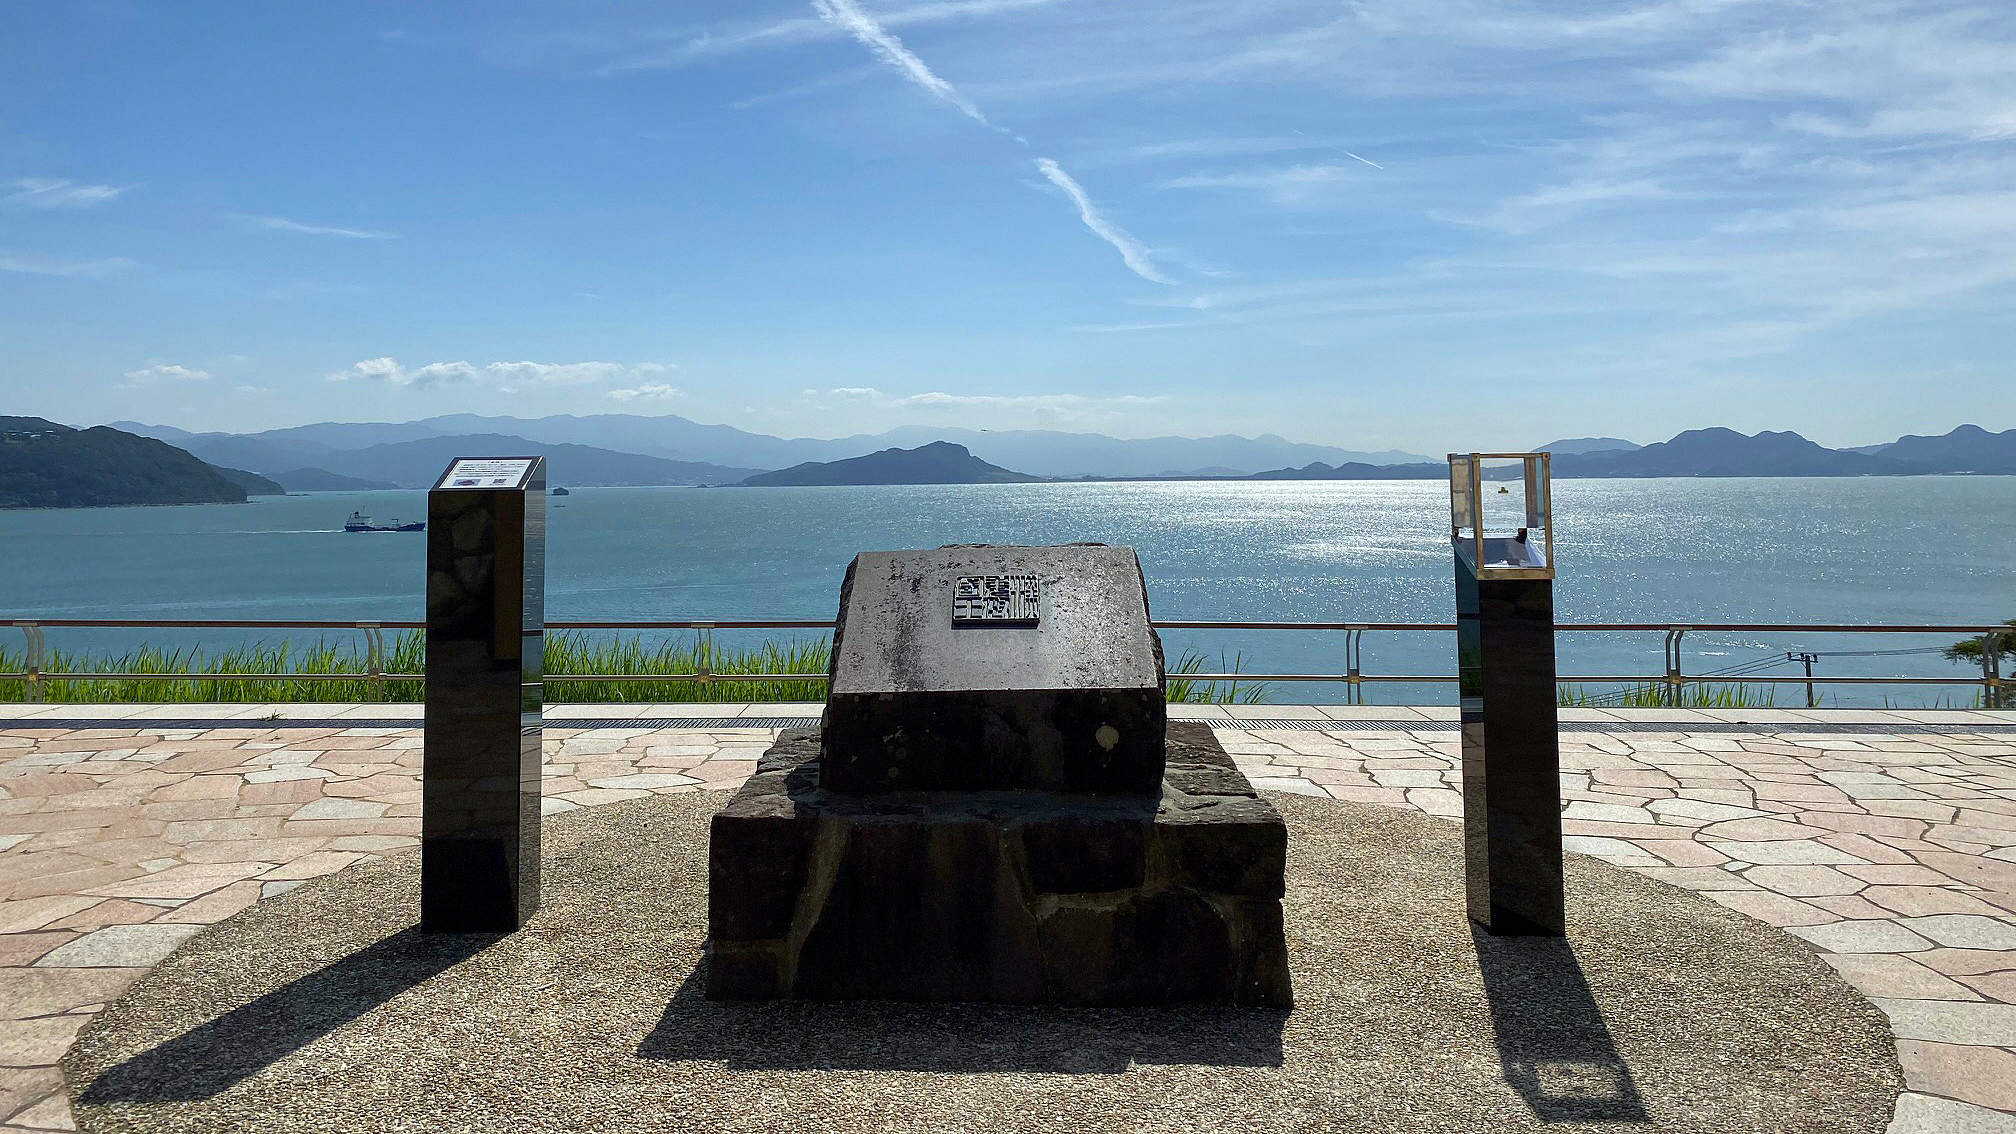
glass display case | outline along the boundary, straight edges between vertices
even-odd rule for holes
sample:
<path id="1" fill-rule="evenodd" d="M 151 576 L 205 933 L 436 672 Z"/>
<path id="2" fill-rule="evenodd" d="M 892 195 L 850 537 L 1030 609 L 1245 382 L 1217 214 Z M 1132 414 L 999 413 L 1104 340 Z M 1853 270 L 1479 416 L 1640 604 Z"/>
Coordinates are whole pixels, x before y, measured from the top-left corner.
<path id="1" fill-rule="evenodd" d="M 1479 579 L 1550 579 L 1555 576 L 1548 453 L 1502 454 L 1450 454 L 1451 543 Z"/>

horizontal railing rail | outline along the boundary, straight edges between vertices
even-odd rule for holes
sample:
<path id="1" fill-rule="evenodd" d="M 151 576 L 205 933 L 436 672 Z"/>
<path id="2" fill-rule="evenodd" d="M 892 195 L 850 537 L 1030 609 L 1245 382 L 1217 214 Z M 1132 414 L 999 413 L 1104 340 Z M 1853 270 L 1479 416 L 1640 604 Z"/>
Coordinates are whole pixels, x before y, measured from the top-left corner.
<path id="1" fill-rule="evenodd" d="M 1940 624 L 1568 622 L 1555 626 L 1562 632 L 1665 633 L 1666 669 L 1661 673 L 1560 675 L 1559 683 L 1662 687 L 1670 704 L 1679 704 L 1687 685 L 1805 685 L 1809 690 L 1818 685 L 1980 686 L 1986 705 L 2006 704 L 2005 688 L 2016 683 L 1999 672 L 2002 653 L 2016 648 L 2016 633 L 2006 624 Z M 0 624 L 21 629 L 27 642 L 22 671 L 0 673 L 0 680 L 23 680 L 26 700 L 41 701 L 42 686 L 49 681 L 268 681 L 285 682 L 370 681 L 375 698 L 382 699 L 386 682 L 424 680 L 424 673 L 386 672 L 383 630 L 425 630 L 425 622 L 396 620 L 0 618 Z M 238 673 L 76 672 L 46 670 L 46 628 L 249 629 L 350 629 L 366 634 L 365 670 L 358 672 L 308 673 Z M 1697 633 L 1966 635 L 1983 639 L 1980 676 L 1926 677 L 1686 673 L 1681 651 L 1686 634 Z M 1448 684 L 1461 680 L 1454 674 L 1385 674 L 1364 672 L 1361 637 L 1367 632 L 1446 633 L 1456 630 L 1456 623 L 1280 620 L 1175 620 L 1154 620 L 1157 630 L 1324 631 L 1344 633 L 1344 673 L 1183 672 L 1171 678 L 1200 683 L 1346 683 L 1356 696 L 1363 685 L 1383 683 Z M 695 631 L 702 643 L 697 656 L 710 657 L 713 630 L 832 630 L 831 619 L 710 619 L 706 620 L 562 620 L 545 623 L 548 630 Z M 825 673 L 721 673 L 699 668 L 689 673 L 619 674 L 546 674 L 544 680 L 555 683 L 828 681 Z"/>

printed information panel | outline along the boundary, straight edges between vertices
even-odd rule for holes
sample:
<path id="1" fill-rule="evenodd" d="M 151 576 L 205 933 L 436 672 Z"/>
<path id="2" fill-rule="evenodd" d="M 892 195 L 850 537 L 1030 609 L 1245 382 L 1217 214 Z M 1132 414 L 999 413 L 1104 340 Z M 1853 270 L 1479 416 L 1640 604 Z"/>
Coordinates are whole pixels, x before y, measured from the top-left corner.
<path id="1" fill-rule="evenodd" d="M 486 489 L 519 487 L 529 474 L 535 458 L 460 458 L 453 463 L 436 487 L 442 489 Z"/>

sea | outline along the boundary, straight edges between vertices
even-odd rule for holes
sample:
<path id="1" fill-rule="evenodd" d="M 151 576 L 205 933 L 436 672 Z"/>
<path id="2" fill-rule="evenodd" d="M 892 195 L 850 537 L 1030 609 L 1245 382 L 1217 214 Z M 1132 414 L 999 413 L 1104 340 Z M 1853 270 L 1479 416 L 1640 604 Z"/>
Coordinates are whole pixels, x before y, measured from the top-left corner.
<path id="1" fill-rule="evenodd" d="M 1445 482 L 1139 482 L 733 489 L 584 487 L 548 500 L 547 607 L 549 620 L 831 619 L 844 567 L 856 551 L 977 543 L 1105 542 L 1138 549 L 1155 618 L 1178 620 L 1449 622 L 1454 616 Z M 1560 622 L 1988 624 L 2016 617 L 2016 476 L 1914 478 L 1562 480 L 1553 485 Z M 425 492 L 413 490 L 275 496 L 237 505 L 0 511 L 0 619 L 421 619 L 425 534 L 342 532 L 353 508 L 384 522 L 425 517 Z M 1962 678 L 1979 673 L 1939 655 L 1957 636 L 1745 632 L 1689 633 L 1682 653 L 1690 675 L 1726 669 L 1795 677 L 1809 653 L 1817 676 Z M 1212 671 L 1270 674 L 1343 672 L 1345 634 L 1328 631 L 1226 629 L 1164 632 L 1167 653 Z M 1557 639 L 1563 675 L 1656 674 L 1662 671 L 1662 632 L 1562 632 Z M 277 631 L 57 628 L 44 631 L 52 649 L 118 651 L 140 644 L 219 648 L 282 636 Z M 1453 674 L 1453 634 L 1372 630 L 1363 639 L 1363 672 L 1389 675 Z M 1818 687 L 1824 706 L 1969 706 L 1979 688 L 1889 685 Z M 1364 686 L 1366 702 L 1450 703 L 1453 684 L 1411 681 Z M 1272 703 L 1338 702 L 1352 695 L 1342 684 L 1273 681 L 1261 693 Z M 1802 684 L 1776 687 L 1776 705 L 1805 705 Z M 284 632 L 344 642 L 354 630 Z"/>

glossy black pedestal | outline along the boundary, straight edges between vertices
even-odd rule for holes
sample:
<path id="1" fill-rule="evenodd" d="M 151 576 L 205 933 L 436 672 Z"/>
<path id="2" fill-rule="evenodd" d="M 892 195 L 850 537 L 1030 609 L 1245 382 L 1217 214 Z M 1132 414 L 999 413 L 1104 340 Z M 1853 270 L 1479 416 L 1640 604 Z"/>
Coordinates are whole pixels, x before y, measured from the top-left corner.
<path id="1" fill-rule="evenodd" d="M 1463 785 L 1468 914 L 1472 921 L 1493 935 L 1562 936 L 1565 928 L 1552 579 L 1480 580 L 1460 553 L 1456 562 Z"/>
<path id="2" fill-rule="evenodd" d="M 428 932 L 510 932 L 520 927 L 539 905 L 545 478 L 542 460 L 534 465 L 523 487 L 496 489 L 437 488 L 429 494 L 426 675 L 424 717 L 421 930 Z"/>

